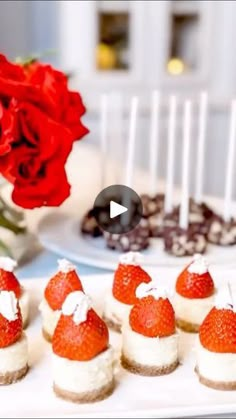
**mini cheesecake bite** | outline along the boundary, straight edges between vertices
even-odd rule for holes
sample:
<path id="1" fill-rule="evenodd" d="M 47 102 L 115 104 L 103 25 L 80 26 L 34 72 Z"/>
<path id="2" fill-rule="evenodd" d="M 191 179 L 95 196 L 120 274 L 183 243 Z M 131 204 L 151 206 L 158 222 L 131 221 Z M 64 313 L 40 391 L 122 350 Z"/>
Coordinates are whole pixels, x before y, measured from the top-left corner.
<path id="1" fill-rule="evenodd" d="M 16 261 L 8 257 L 0 257 L 0 291 L 14 291 L 15 296 L 18 300 L 21 312 L 23 324 L 23 328 L 26 328 L 29 322 L 29 295 L 27 291 L 21 285 L 14 273 L 14 269 L 18 266 Z"/>
<path id="2" fill-rule="evenodd" d="M 204 319 L 211 309 L 213 307 L 215 294 L 215 288 L 213 280 L 208 269 L 208 265 L 205 258 L 198 254 L 194 256 L 193 260 L 180 274 L 177 279 L 175 289 L 175 294 L 173 303 L 176 316 L 176 323 L 179 328 L 186 332 L 197 333 Z"/>
<path id="3" fill-rule="evenodd" d="M 0 385 L 8 385 L 16 382 L 24 377 L 28 371 L 28 349 L 27 338 L 23 331 L 23 323 L 18 301 L 13 291 L 0 291 Z"/>
<path id="4" fill-rule="evenodd" d="M 142 284 L 136 289 L 136 294 L 139 299 L 131 309 L 128 321 L 122 325 L 122 351 L 121 362 L 123 367 L 133 373 L 146 376 L 156 376 L 168 374 L 175 370 L 178 365 L 178 336 L 175 329 L 175 317 L 174 310 L 168 298 L 165 290 L 158 289 L 153 281 L 149 283 Z"/>
<path id="5" fill-rule="evenodd" d="M 113 391 L 115 386 L 114 373 L 114 354 L 113 350 L 109 344 L 109 334 L 108 329 L 105 323 L 96 313 L 91 307 L 91 303 L 90 298 L 81 291 L 75 291 L 68 295 L 62 307 L 62 313 L 58 323 L 52 340 L 53 358 L 53 378 L 54 382 L 53 387 L 57 396 L 70 401 L 80 403 L 85 403 L 99 401 L 109 396 Z"/>
<path id="6" fill-rule="evenodd" d="M 42 332 L 45 339 L 50 343 L 61 313 L 62 306 L 68 294 L 74 291 L 83 291 L 83 288 L 75 267 L 74 265 L 65 259 L 59 259 L 58 262 L 58 271 L 49 281 L 45 289 L 44 293 L 44 297 L 39 307 L 42 317 Z"/>
<path id="7" fill-rule="evenodd" d="M 217 295 L 214 307 L 210 311 L 201 325 L 199 332 L 199 338 L 197 346 L 197 356 L 196 371 L 201 383 L 209 387 L 219 390 L 236 390 L 236 308 L 230 288 L 224 287 Z"/>
<path id="8" fill-rule="evenodd" d="M 117 269 L 114 274 L 114 279 L 112 289 L 106 296 L 104 308 L 103 317 L 109 327 L 120 333 L 123 322 L 128 318 L 131 307 L 137 302 L 136 289 L 141 283 L 146 282 L 146 283 L 151 281 L 149 274 L 140 266 L 141 260 L 141 255 L 136 252 L 130 252 L 123 254 L 120 258 L 120 262 Z"/>

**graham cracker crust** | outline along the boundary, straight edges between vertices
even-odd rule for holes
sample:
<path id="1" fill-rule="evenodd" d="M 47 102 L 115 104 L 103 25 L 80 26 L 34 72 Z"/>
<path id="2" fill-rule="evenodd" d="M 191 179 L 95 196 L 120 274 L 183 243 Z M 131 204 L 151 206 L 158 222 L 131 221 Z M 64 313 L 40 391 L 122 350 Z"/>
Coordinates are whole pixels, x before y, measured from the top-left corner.
<path id="1" fill-rule="evenodd" d="M 12 372 L 8 372 L 4 374 L 0 374 L 0 385 L 9 385 L 14 383 L 22 379 L 27 373 L 29 369 L 29 367 L 27 364 L 26 366 L 17 371 Z"/>
<path id="2" fill-rule="evenodd" d="M 115 322 L 104 315 L 102 317 L 105 322 L 110 329 L 118 333 L 121 333 L 121 328 L 122 326 L 120 324 L 116 323 Z"/>
<path id="3" fill-rule="evenodd" d="M 217 390 L 227 391 L 231 391 L 236 390 L 236 381 L 232 382 L 227 382 L 213 381 L 206 378 L 202 376 L 201 375 L 198 371 L 198 369 L 199 368 L 195 367 L 195 371 L 198 376 L 199 380 L 200 383 L 210 388 Z"/>
<path id="4" fill-rule="evenodd" d="M 176 326 L 180 329 L 185 332 L 192 333 L 198 333 L 199 331 L 200 325 L 199 325 L 192 323 L 186 321 L 178 318 L 176 320 Z"/>
<path id="5" fill-rule="evenodd" d="M 121 359 L 121 364 L 124 368 L 132 373 L 139 375 L 146 376 L 159 376 L 169 374 L 174 371 L 177 367 L 179 363 L 179 361 L 177 360 L 171 364 L 165 366 L 159 367 L 143 365 L 130 360 L 123 355 L 125 354 L 122 354 Z"/>
<path id="6" fill-rule="evenodd" d="M 70 401 L 76 403 L 90 403 L 100 401 L 108 397 L 113 393 L 115 386 L 115 380 L 113 380 L 106 385 L 100 388 L 93 391 L 89 392 L 76 393 L 64 390 L 59 387 L 54 383 L 53 385 L 53 389 L 55 393 L 58 397 L 62 398 L 65 400 Z"/>
<path id="7" fill-rule="evenodd" d="M 43 328 L 42 329 L 42 334 L 45 340 L 50 343 L 52 342 L 52 338 L 50 334 Z"/>

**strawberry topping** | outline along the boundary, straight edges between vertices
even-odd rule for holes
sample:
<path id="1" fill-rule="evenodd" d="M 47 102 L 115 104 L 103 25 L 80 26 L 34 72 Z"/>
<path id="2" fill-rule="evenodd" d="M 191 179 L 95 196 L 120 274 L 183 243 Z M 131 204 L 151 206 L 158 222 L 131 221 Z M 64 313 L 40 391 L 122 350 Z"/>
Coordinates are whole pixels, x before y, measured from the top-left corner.
<path id="1" fill-rule="evenodd" d="M 142 282 L 147 283 L 151 281 L 151 278 L 147 272 L 138 265 L 127 265 L 120 263 L 116 271 L 114 276 L 113 289 L 112 288 L 113 295 L 116 299 L 123 303 L 131 305 L 135 304 L 138 300 L 135 294 L 137 288 Z"/>
<path id="2" fill-rule="evenodd" d="M 63 272 L 59 271 L 56 275 L 51 278 L 45 290 L 44 295 L 50 307 L 54 310 L 60 310 L 64 301 L 65 301 L 67 295 L 74 291 L 78 290 L 79 291 L 83 291 L 82 285 L 80 280 L 75 270 L 72 270 L 68 272 Z"/>
<path id="3" fill-rule="evenodd" d="M 0 291 L 6 290 L 7 291 L 13 291 L 17 299 L 19 299 L 21 295 L 21 287 L 19 282 L 13 272 L 5 271 L 5 270 L 0 268 Z"/>
<path id="4" fill-rule="evenodd" d="M 132 330 L 144 336 L 151 337 L 166 337 L 175 334 L 175 317 L 173 308 L 170 302 L 167 298 L 160 298 L 156 300 L 153 296 L 150 295 L 139 300 L 134 306 L 131 310 L 129 320 Z"/>
<path id="5" fill-rule="evenodd" d="M 176 284 L 176 292 L 182 296 L 186 298 L 193 299 L 197 299 L 206 298 L 212 296 L 214 292 L 214 283 L 212 277 L 208 271 L 200 275 L 196 273 L 189 272 L 188 267 L 178 276 Z"/>
<path id="6" fill-rule="evenodd" d="M 71 360 L 84 361 L 89 361 L 108 348 L 109 342 L 109 334 L 108 329 L 105 323 L 96 313 L 93 309 L 90 309 L 87 314 L 87 319 L 83 322 L 78 324 L 77 325 L 73 319 L 73 315 L 68 316 L 62 314 L 57 325 L 53 338 L 52 343 L 53 352 L 57 355 Z"/>
<path id="7" fill-rule="evenodd" d="M 227 309 L 218 309 L 214 307 L 208 314 L 202 324 L 200 328 L 199 334 L 199 338 L 202 345 L 204 347 L 210 351 L 220 353 L 236 353 L 236 314 L 233 310 Z"/>

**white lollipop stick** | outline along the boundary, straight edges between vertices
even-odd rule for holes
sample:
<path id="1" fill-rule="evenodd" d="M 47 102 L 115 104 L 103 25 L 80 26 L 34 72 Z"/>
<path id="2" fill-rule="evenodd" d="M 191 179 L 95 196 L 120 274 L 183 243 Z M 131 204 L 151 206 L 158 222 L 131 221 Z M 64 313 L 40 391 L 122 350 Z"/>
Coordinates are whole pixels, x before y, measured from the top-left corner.
<path id="1" fill-rule="evenodd" d="M 174 171 L 175 167 L 174 160 L 175 149 L 176 135 L 176 123 L 177 105 L 177 101 L 176 96 L 171 96 L 169 104 L 169 111 L 168 134 L 168 141 L 167 164 L 167 173 L 166 184 L 165 203 L 164 205 L 165 213 L 171 212 L 173 208 L 173 197 L 174 175 Z"/>
<path id="2" fill-rule="evenodd" d="M 229 141 L 227 161 L 226 172 L 225 188 L 224 207 L 223 219 L 227 222 L 229 221 L 232 215 L 231 213 L 232 207 L 233 181 L 234 170 L 235 154 L 236 131 L 236 100 L 233 100 L 231 104 L 230 130 L 229 135 Z"/>
<path id="3" fill-rule="evenodd" d="M 155 90 L 152 94 L 151 117 L 150 141 L 149 150 L 149 161 L 150 167 L 149 165 L 150 177 L 150 194 L 155 195 L 157 188 L 157 182 L 158 162 L 159 140 L 159 132 L 160 110 L 160 93 Z"/>
<path id="4" fill-rule="evenodd" d="M 192 122 L 192 102 L 189 100 L 187 100 L 184 105 L 183 133 L 183 150 L 182 173 L 182 189 L 181 198 L 180 211 L 179 226 L 184 229 L 188 229 L 189 209 L 189 176 L 190 158 L 189 154 L 190 150 L 191 128 Z"/>
<path id="5" fill-rule="evenodd" d="M 134 96 L 131 101 L 131 107 L 129 127 L 128 145 L 127 154 L 127 158 L 125 172 L 124 184 L 129 187 L 132 187 L 133 183 L 134 169 L 135 145 L 137 126 L 137 121 L 138 101 L 139 103 L 138 97 Z M 122 197 L 122 205 L 129 208 L 131 198 L 129 192 L 128 194 L 128 190 Z M 130 210 L 121 215 L 121 223 L 126 226 L 130 220 Z"/>
<path id="6" fill-rule="evenodd" d="M 138 101 L 138 97 L 133 97 L 131 101 L 131 108 L 130 119 L 129 130 L 128 143 L 127 158 L 125 172 L 124 184 L 129 187 L 132 187 L 133 182 L 134 168 L 135 145 L 136 136 L 137 124 L 137 119 Z"/>
<path id="7" fill-rule="evenodd" d="M 204 166 L 204 156 L 206 139 L 207 125 L 208 103 L 208 92 L 202 91 L 200 97 L 199 119 L 198 144 L 197 156 L 196 173 L 195 196 L 195 200 L 198 204 L 202 203 L 203 188 Z"/>
<path id="8" fill-rule="evenodd" d="M 106 94 L 102 94 L 100 100 L 100 148 L 101 152 L 100 169 L 101 181 L 100 179 L 101 185 L 101 190 L 105 187 L 106 181 L 106 174 L 107 156 L 108 134 L 108 97 Z"/>
<path id="9" fill-rule="evenodd" d="M 124 146 L 123 135 L 123 126 L 124 128 L 123 119 L 123 98 L 121 92 L 115 91 L 110 94 L 111 106 L 111 117 L 109 118 L 111 127 L 111 140 L 113 156 L 117 164 L 116 166 L 116 170 L 114 170 L 114 179 L 116 184 L 119 184 L 123 182 L 121 169 L 122 165 L 122 157 L 121 153 L 123 153 Z"/>

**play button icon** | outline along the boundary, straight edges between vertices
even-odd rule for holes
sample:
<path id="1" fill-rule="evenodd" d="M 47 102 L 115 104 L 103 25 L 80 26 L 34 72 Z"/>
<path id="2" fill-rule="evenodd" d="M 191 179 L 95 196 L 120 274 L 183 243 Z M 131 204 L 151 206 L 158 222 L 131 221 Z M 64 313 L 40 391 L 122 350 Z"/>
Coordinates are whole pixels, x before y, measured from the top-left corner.
<path id="1" fill-rule="evenodd" d="M 100 192 L 94 201 L 93 213 L 99 226 L 103 230 L 113 234 L 124 234 L 134 229 L 142 217 L 142 203 L 140 197 L 135 191 L 128 187 L 123 185 L 111 185 Z"/>
<path id="2" fill-rule="evenodd" d="M 128 211 L 128 208 L 121 205 L 113 201 L 111 201 L 110 204 L 110 218 L 114 218 Z"/>

